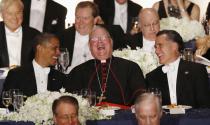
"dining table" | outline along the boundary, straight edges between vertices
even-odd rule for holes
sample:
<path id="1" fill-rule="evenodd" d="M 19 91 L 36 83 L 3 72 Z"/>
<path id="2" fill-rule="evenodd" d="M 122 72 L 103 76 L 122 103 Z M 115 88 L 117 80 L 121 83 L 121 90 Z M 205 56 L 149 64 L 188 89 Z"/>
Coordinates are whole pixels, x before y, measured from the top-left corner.
<path id="1" fill-rule="evenodd" d="M 167 112 L 166 114 L 165 110 L 161 119 L 161 125 L 210 125 L 210 109 L 188 109 L 190 110 L 186 110 L 185 114 L 171 114 Z M 118 110 L 120 111 L 116 111 L 115 115 L 112 118 L 108 120 L 88 120 L 86 123 L 86 125 L 138 125 L 138 123 L 136 119 L 135 114 L 130 111 L 132 110 Z"/>

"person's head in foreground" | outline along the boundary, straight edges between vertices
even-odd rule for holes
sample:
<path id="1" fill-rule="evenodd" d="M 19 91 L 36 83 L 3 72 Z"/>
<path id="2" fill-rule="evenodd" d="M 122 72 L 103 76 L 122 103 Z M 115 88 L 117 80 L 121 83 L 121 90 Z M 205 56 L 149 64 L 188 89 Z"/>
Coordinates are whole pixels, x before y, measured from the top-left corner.
<path id="1" fill-rule="evenodd" d="M 138 125 L 160 125 L 160 119 L 162 115 L 162 108 L 161 99 L 157 95 L 150 93 L 144 93 L 140 95 L 139 95 L 136 100 L 135 103 L 135 113 L 138 123 Z"/>
<path id="2" fill-rule="evenodd" d="M 57 64 L 57 61 L 60 54 L 60 44 L 59 40 L 55 35 L 47 33 L 45 33 L 40 35 L 35 38 L 35 44 L 34 48 L 35 52 L 35 61 L 40 65 L 43 67 L 54 66 Z"/>
<path id="3" fill-rule="evenodd" d="M 90 35 L 89 41 L 89 45 L 92 56 L 96 59 L 101 60 L 105 60 L 111 57 L 112 56 L 113 46 L 113 41 L 109 33 L 103 26 L 97 25 L 93 28 L 93 29 Z"/>
<path id="4" fill-rule="evenodd" d="M 80 124 L 78 119 L 78 115 L 79 105 L 77 99 L 71 96 L 61 96 L 61 97 L 55 100 L 54 101 L 52 105 L 53 117 L 53 118 L 55 125 L 78 125 Z"/>
<path id="5" fill-rule="evenodd" d="M 155 42 L 155 51 L 159 59 L 159 63 L 162 64 L 168 64 L 174 62 L 180 55 L 180 53 L 183 48 L 183 42 L 182 38 L 179 33 L 173 30 L 162 30 L 157 33 L 157 36 Z"/>

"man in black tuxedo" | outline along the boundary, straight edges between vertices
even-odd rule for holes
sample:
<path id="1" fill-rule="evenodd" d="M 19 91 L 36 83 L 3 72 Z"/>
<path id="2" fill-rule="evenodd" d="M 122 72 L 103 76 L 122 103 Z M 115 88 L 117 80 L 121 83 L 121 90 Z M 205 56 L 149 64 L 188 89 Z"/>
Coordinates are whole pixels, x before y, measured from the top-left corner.
<path id="1" fill-rule="evenodd" d="M 63 84 L 67 83 L 67 79 L 65 75 L 50 67 L 56 65 L 58 57 L 60 54 L 59 46 L 59 42 L 58 38 L 54 35 L 46 33 L 43 34 L 38 36 L 37 35 L 35 42 L 35 57 L 31 64 L 27 66 L 23 66 L 10 70 L 6 78 L 4 85 L 3 90 L 18 89 L 23 92 L 23 94 L 27 96 L 31 96 L 35 94 L 44 92 L 48 90 L 51 91 L 57 91 L 62 88 Z"/>
<path id="2" fill-rule="evenodd" d="M 183 41 L 180 35 L 176 31 L 170 30 L 165 30 L 158 32 L 156 39 L 155 47 L 155 51 L 159 59 L 160 64 L 164 64 L 157 68 L 148 74 L 146 76 L 148 87 L 157 88 L 161 89 L 162 95 L 162 104 L 165 105 L 173 104 L 180 105 L 189 105 L 195 108 L 203 108 L 210 107 L 210 95 L 209 90 L 208 75 L 206 69 L 204 65 L 192 62 L 182 60 L 180 57 L 180 52 L 183 47 Z"/>
<path id="3" fill-rule="evenodd" d="M 65 28 L 65 22 L 67 11 L 67 9 L 63 6 L 58 3 L 53 1 L 54 0 L 22 0 L 24 4 L 24 13 L 23 18 L 24 16 L 23 25 L 24 25 L 32 27 L 42 32 L 58 33 L 64 30 Z"/>
<path id="4" fill-rule="evenodd" d="M 133 17 L 137 17 L 139 12 L 140 11 L 142 7 L 139 5 L 135 3 L 130 0 L 94 0 L 94 2 L 98 5 L 100 12 L 99 16 L 100 15 L 105 24 L 112 25 L 112 24 L 119 25 L 121 26 L 125 33 L 129 34 L 132 28 L 132 19 Z M 121 15 L 122 14 L 121 18 L 119 15 Z"/>
<path id="5" fill-rule="evenodd" d="M 33 54 L 32 49 L 33 39 L 36 35 L 40 34 L 40 32 L 34 29 L 30 28 L 26 26 L 21 26 L 23 18 L 23 8 L 24 8 L 23 4 L 21 0 L 9 0 L 11 1 L 6 0 L 2 0 L 1 3 L 2 7 L 1 10 L 3 21 L 4 22 L 0 22 L 0 67 L 8 67 L 14 65 L 23 66 L 21 65 L 26 65 L 32 61 L 34 55 Z"/>
<path id="6" fill-rule="evenodd" d="M 154 52 L 155 49 L 154 49 L 156 34 L 159 32 L 160 28 L 159 18 L 158 14 L 156 10 L 152 8 L 143 8 L 139 13 L 138 17 L 139 27 L 141 32 L 137 32 L 135 35 L 131 35 L 127 37 L 128 39 L 128 44 L 132 49 L 136 49 L 136 47 L 138 47 L 142 48 L 146 51 L 150 52 Z"/>
<path id="7" fill-rule="evenodd" d="M 97 6 L 93 2 L 87 1 L 83 1 L 78 4 L 75 11 L 75 25 L 63 31 L 59 36 L 61 43 L 62 48 L 67 48 L 69 52 L 69 56 L 70 64 L 67 72 L 70 72 L 71 69 L 80 64 L 88 60 L 93 58 L 91 54 L 88 46 L 89 36 L 90 33 L 95 24 L 97 24 L 100 20 L 99 14 Z M 114 40 L 115 40 L 113 49 L 117 49 L 122 48 L 125 46 L 124 41 L 124 34 L 120 26 L 110 25 L 111 26 L 107 26 Z"/>

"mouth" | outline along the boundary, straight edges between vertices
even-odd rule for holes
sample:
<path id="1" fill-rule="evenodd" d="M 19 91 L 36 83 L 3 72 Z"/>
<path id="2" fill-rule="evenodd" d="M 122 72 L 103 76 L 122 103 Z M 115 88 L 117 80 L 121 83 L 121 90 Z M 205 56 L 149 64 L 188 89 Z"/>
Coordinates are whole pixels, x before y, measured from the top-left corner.
<path id="1" fill-rule="evenodd" d="M 105 50 L 105 47 L 99 47 L 96 49 L 101 50 Z"/>
<path id="2" fill-rule="evenodd" d="M 51 57 L 56 60 L 59 58 L 56 56 Z"/>

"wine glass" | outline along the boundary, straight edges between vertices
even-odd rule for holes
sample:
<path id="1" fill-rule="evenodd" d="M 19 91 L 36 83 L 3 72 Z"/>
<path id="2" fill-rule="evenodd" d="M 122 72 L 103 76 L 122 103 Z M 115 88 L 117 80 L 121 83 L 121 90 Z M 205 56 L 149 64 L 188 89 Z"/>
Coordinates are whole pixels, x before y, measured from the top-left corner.
<path id="1" fill-rule="evenodd" d="M 2 102 L 3 104 L 6 108 L 6 113 L 9 113 L 9 109 L 8 108 L 12 103 L 12 96 L 11 91 L 3 91 L 2 94 Z"/>
<path id="2" fill-rule="evenodd" d="M 59 64 L 61 67 L 58 69 L 62 72 L 65 73 L 69 65 L 69 53 L 67 49 L 68 48 L 60 48 L 60 55 L 58 60 Z"/>
<path id="3" fill-rule="evenodd" d="M 20 107 L 22 107 L 24 102 L 24 99 L 23 94 L 20 90 L 16 89 L 17 90 L 13 90 L 13 101 L 14 111 L 20 112 L 19 111 Z"/>
<path id="4" fill-rule="evenodd" d="M 15 112 L 16 110 L 14 103 L 14 95 L 18 93 L 19 93 L 20 90 L 18 89 L 10 89 L 10 91 L 12 95 L 12 104 Z"/>

